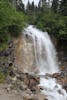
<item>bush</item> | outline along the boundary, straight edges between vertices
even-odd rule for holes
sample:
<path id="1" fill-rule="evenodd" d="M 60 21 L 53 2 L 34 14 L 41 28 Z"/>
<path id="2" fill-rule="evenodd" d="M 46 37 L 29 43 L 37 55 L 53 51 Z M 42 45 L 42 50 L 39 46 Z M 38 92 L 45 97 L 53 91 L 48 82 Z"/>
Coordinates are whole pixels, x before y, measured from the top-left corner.
<path id="1" fill-rule="evenodd" d="M 21 29 L 19 25 L 10 25 L 8 28 L 8 32 L 12 35 L 10 36 L 16 37 L 20 35 L 20 33 Z"/>
<path id="2" fill-rule="evenodd" d="M 21 30 L 22 30 L 25 25 L 24 20 L 25 20 L 24 17 L 25 19 L 23 12 L 21 15 L 21 12 L 17 12 L 15 8 L 11 6 L 11 4 L 7 1 L 9 0 L 3 1 L 5 0 L 1 0 L 0 3 L 0 39 L 2 40 L 6 40 L 2 38 L 4 38 L 9 34 L 9 33 L 14 36 L 16 36 L 16 33 L 18 36 Z M 14 35 L 14 34 L 15 34 L 15 35 Z M 5 37 L 4 37 L 4 36 L 5 36 Z"/>
<path id="3" fill-rule="evenodd" d="M 44 13 L 39 17 L 37 19 L 37 27 L 40 29 L 44 31 L 46 31 L 50 34 L 52 34 L 57 37 L 59 38 L 63 38 L 61 37 L 66 38 L 67 38 L 67 17 L 65 16 L 61 16 L 50 11 L 51 12 Z M 38 14 L 38 16 L 39 16 L 39 15 Z"/>

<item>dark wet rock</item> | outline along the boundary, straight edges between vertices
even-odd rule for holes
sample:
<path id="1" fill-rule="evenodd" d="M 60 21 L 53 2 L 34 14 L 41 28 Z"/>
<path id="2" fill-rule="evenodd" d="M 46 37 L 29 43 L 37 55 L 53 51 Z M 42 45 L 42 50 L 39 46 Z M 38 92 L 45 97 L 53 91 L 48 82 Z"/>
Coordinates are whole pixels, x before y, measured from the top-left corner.
<path id="1" fill-rule="evenodd" d="M 54 78 L 56 78 L 60 77 L 60 73 L 55 73 L 51 76 Z"/>
<path id="2" fill-rule="evenodd" d="M 12 66 L 13 64 L 13 62 L 9 60 L 8 61 L 9 66 Z M 12 59 L 11 58 L 11 60 L 12 60 Z"/>
<path id="3" fill-rule="evenodd" d="M 65 70 L 64 72 L 63 70 L 60 74 L 62 75 L 60 76 L 67 77 L 67 71 Z"/>
<path id="4" fill-rule="evenodd" d="M 13 77 L 15 76 L 15 74 L 13 70 L 12 69 L 9 73 L 10 76 Z"/>
<path id="5" fill-rule="evenodd" d="M 6 56 L 6 57 L 10 55 L 11 53 L 9 49 L 4 52 L 4 56 Z"/>
<path id="6" fill-rule="evenodd" d="M 64 95 L 61 90 L 58 90 L 58 93 L 62 95 Z"/>
<path id="7" fill-rule="evenodd" d="M 59 73 L 55 73 L 51 76 L 54 78 L 59 79 L 57 80 L 67 78 L 67 73 L 63 71 L 64 72 Z"/>
<path id="8" fill-rule="evenodd" d="M 64 84 L 63 87 L 67 92 L 67 84 Z"/>
<path id="9" fill-rule="evenodd" d="M 38 89 L 43 90 L 43 87 L 41 86 L 38 87 L 40 88 Z"/>
<path id="10" fill-rule="evenodd" d="M 26 73 L 24 81 L 25 83 L 30 89 L 35 86 L 35 88 L 37 84 L 38 86 L 39 82 L 39 78 L 38 77 L 27 74 Z"/>
<path id="11" fill-rule="evenodd" d="M 33 93 L 36 93 L 36 88 L 34 87 L 32 87 L 31 90 Z"/>
<path id="12" fill-rule="evenodd" d="M 12 53 L 14 49 L 15 48 L 9 48 L 5 51 L 4 52 L 4 56 L 6 56 L 6 57 L 12 54 Z"/>

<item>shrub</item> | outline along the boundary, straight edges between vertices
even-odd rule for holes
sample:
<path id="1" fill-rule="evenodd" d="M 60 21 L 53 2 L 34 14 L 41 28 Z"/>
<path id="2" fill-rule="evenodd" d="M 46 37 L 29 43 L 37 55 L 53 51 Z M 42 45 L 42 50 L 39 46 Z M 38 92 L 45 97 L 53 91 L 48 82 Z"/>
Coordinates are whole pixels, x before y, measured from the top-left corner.
<path id="1" fill-rule="evenodd" d="M 39 17 L 37 19 L 38 23 L 37 21 L 37 27 L 44 31 L 46 31 L 50 34 L 52 34 L 57 37 L 59 38 L 63 38 L 61 37 L 66 38 L 67 38 L 67 17 L 66 16 L 62 16 L 54 13 L 50 11 L 51 12 L 44 13 Z"/>
<path id="2" fill-rule="evenodd" d="M 9 0 L 3 1 L 5 0 L 1 0 L 0 3 L 0 39 L 2 40 L 6 40 L 4 39 L 8 34 L 9 32 L 11 35 L 16 36 L 17 33 L 18 36 L 21 30 L 22 30 L 25 25 L 24 20 L 25 20 L 24 17 L 25 19 L 23 12 L 21 15 L 21 12 L 17 12 L 15 8 L 11 6 L 11 4 L 7 1 Z M 15 34 L 15 35 L 14 35 L 14 34 Z"/>

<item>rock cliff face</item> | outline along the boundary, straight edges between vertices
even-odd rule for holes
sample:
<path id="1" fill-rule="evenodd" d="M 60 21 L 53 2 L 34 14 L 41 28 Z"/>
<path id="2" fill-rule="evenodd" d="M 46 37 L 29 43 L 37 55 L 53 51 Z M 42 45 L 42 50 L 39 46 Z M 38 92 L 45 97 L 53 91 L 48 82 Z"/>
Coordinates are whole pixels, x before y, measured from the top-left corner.
<path id="1" fill-rule="evenodd" d="M 36 67 L 36 63 L 34 59 L 35 59 L 35 55 L 34 50 L 33 41 L 30 39 L 32 38 L 26 35 L 26 37 L 24 37 L 23 35 L 21 36 L 16 40 L 15 41 L 15 66 L 19 69 L 17 70 L 21 71 L 25 73 L 31 72 L 34 71 L 32 72 L 37 72 L 37 69 L 34 67 Z M 57 79 L 58 83 L 59 83 L 66 86 L 67 82 L 67 75 L 65 69 L 65 67 L 63 71 L 61 67 L 61 74 L 58 76 L 59 73 L 56 73 L 52 76 L 50 76 Z M 62 72 L 64 74 L 62 78 Z M 63 79 L 64 77 L 64 81 Z M 56 74 L 56 77 L 55 76 Z"/>
<path id="2" fill-rule="evenodd" d="M 44 100 L 48 100 L 45 94 L 44 96 L 41 92 L 43 89 L 43 87 L 39 86 L 40 82 L 40 77 L 46 77 L 47 80 L 48 76 L 50 78 L 56 79 L 58 83 L 62 85 L 62 86 L 67 92 L 67 75 L 65 71 L 63 69 L 61 73 L 47 74 L 45 75 L 47 76 L 40 76 L 28 73 L 29 72 L 37 72 L 37 69 L 34 67 L 36 67 L 36 63 L 34 59 L 35 59 L 34 47 L 33 42 L 31 39 L 31 37 L 26 35 L 26 37 L 23 36 L 25 35 L 22 35 L 16 39 L 13 40 L 15 41 L 9 41 L 8 44 L 8 48 L 4 51 L 0 52 L 0 66 L 4 66 L 2 67 L 0 67 L 0 72 L 1 70 L 4 74 L 5 73 L 7 72 L 8 74 L 6 78 L 6 84 L 2 85 L 4 86 L 3 89 L 0 83 L 0 88 L 1 86 L 0 92 L 1 90 L 6 91 L 6 94 L 5 94 L 9 100 L 11 100 L 13 99 L 8 97 L 13 94 L 17 96 L 14 96 L 20 99 L 18 100 Z M 17 100 L 15 97 L 14 100 Z M 19 96 L 17 95 L 18 93 L 19 95 Z M 4 97 L 3 95 L 2 99 Z M 1 99 L 1 95 L 0 97 Z"/>
<path id="3" fill-rule="evenodd" d="M 22 36 L 18 38 L 15 42 L 16 46 L 15 51 L 15 63 L 18 68 L 19 66 L 19 70 L 23 70 L 21 71 L 26 72 L 30 71 L 31 73 L 32 69 L 33 69 L 33 71 L 36 66 L 35 64 L 35 60 L 34 57 L 35 59 L 34 48 L 32 41 L 30 37 L 26 36 L 28 38 L 24 38 L 23 34 Z M 26 39 L 26 40 L 25 41 L 25 39 Z"/>
<path id="4" fill-rule="evenodd" d="M 7 45 L 8 45 L 6 49 L 2 51 L 0 51 L 0 72 L 4 74 L 5 75 L 7 75 L 11 73 L 12 70 L 13 72 L 14 60 L 14 44 L 12 40 L 11 40 L 9 41 L 8 41 Z"/>

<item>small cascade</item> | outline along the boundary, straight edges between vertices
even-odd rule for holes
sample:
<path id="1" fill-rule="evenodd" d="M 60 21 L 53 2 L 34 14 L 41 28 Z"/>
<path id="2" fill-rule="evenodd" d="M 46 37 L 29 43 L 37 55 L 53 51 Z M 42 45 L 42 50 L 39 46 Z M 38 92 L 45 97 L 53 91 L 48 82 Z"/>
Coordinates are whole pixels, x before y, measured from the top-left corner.
<path id="1" fill-rule="evenodd" d="M 40 78 L 40 86 L 44 87 L 43 88 L 42 93 L 46 95 L 48 100 L 67 100 L 67 95 L 66 91 L 62 88 L 62 86 L 58 84 L 56 80 L 51 78 L 45 79 L 47 78 Z"/>
<path id="2" fill-rule="evenodd" d="M 54 46 L 50 38 L 50 37 L 47 32 L 43 32 L 36 28 L 35 26 L 29 25 L 28 27 L 24 29 L 23 33 L 24 35 L 24 39 L 27 35 L 28 36 L 32 39 L 34 48 L 35 64 L 36 65 L 37 73 L 38 75 L 42 75 L 51 74 L 59 72 L 59 69 L 57 60 L 56 55 L 56 51 Z M 56 80 L 53 78 L 47 77 L 49 78 L 44 77 L 40 77 L 40 86 L 44 87 L 43 88 L 42 93 L 44 93 L 47 97 L 48 100 L 67 100 L 67 94 L 65 90 L 61 88 L 63 87 L 62 86 L 58 84 Z M 35 72 L 33 70 L 31 71 L 34 72 L 35 75 Z M 25 42 L 26 44 L 26 41 Z"/>

